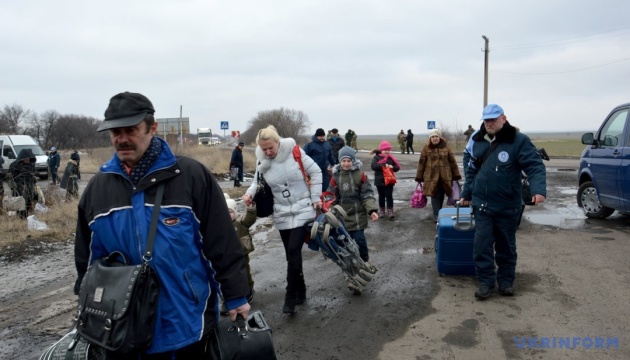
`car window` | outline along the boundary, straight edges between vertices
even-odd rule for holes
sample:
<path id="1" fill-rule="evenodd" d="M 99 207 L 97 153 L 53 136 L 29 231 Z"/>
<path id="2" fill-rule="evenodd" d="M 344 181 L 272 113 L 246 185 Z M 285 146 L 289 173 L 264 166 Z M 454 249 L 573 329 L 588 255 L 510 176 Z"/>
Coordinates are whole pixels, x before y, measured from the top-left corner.
<path id="1" fill-rule="evenodd" d="M 623 141 L 623 135 L 627 117 L 628 115 L 628 109 L 621 109 L 611 115 L 601 131 L 598 139 L 602 147 L 603 146 L 608 146 L 613 147 L 621 145 Z"/>

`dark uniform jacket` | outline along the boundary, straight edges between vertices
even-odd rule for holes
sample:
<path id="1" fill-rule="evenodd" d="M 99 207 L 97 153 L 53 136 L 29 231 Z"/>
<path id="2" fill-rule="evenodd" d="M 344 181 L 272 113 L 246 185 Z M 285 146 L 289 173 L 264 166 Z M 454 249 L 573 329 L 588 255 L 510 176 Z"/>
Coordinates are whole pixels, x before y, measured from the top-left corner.
<path id="1" fill-rule="evenodd" d="M 489 214 L 507 211 L 520 211 L 522 204 L 522 170 L 528 177 L 532 194 L 546 195 L 546 169 L 541 159 L 529 137 L 519 132 L 506 121 L 503 127 L 496 135 L 494 141 L 498 142 L 497 146 L 481 166 L 474 159 L 482 160 L 491 143 L 484 137 L 488 134 L 484 126 L 471 138 L 467 148 L 471 160 L 467 167 L 465 184 L 461 194 L 462 199 L 471 200 L 474 208 L 484 208 Z"/>

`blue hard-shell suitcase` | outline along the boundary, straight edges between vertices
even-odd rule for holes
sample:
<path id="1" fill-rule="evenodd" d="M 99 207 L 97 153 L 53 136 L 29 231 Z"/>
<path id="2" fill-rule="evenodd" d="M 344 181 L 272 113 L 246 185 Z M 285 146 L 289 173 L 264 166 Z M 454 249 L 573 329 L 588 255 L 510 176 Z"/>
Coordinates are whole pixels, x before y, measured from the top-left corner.
<path id="1" fill-rule="evenodd" d="M 458 207 L 454 208 L 443 208 L 438 212 L 437 233 L 435 243 L 437 270 L 439 274 L 450 275 L 475 275 L 475 266 L 473 261 L 474 223 L 474 216 L 472 215 L 470 207 L 462 208 Z"/>

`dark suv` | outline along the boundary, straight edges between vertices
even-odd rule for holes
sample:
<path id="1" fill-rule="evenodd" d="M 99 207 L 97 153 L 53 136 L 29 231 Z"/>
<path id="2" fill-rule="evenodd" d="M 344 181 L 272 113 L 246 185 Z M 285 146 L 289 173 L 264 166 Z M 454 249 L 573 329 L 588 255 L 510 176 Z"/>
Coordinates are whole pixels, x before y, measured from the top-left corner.
<path id="1" fill-rule="evenodd" d="M 587 145 L 581 156 L 578 176 L 579 186 L 577 197 L 577 203 L 584 211 L 588 218 L 604 218 L 610 215 L 616 210 L 630 213 L 630 103 L 616 106 L 607 117 L 596 134 L 587 133 L 582 136 L 582 143 Z"/>

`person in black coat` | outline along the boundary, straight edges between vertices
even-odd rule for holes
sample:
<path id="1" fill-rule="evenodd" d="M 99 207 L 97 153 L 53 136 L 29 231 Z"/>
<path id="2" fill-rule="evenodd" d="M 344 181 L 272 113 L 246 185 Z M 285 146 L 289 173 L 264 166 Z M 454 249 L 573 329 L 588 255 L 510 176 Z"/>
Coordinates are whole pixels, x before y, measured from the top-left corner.
<path id="1" fill-rule="evenodd" d="M 66 197 L 68 200 L 72 198 L 78 198 L 78 166 L 77 161 L 72 159 L 72 157 L 68 162 L 60 183 L 60 187 L 63 189 L 66 189 Z"/>
<path id="2" fill-rule="evenodd" d="M 408 129 L 406 137 L 406 151 L 408 155 L 410 150 L 411 150 L 412 154 L 415 154 L 415 152 L 413 148 L 413 140 L 414 134 L 410 131 L 412 130 Z"/>
<path id="3" fill-rule="evenodd" d="M 77 179 L 79 180 L 81 179 L 80 168 L 80 156 L 78 150 L 75 149 L 71 155 L 70 158 L 76 162 L 77 172 Z"/>
<path id="4" fill-rule="evenodd" d="M 11 164 L 9 169 L 13 179 L 13 190 L 20 196 L 24 197 L 26 206 L 26 209 L 22 211 L 18 211 L 18 215 L 22 218 L 26 218 L 28 215 L 28 211 L 32 206 L 34 195 L 36 194 L 35 189 L 36 182 L 35 173 L 35 168 L 36 158 L 31 149 L 22 149 L 18 155 L 17 159 Z"/>
<path id="5" fill-rule="evenodd" d="M 240 187 L 243 180 L 243 172 L 244 164 L 242 150 L 244 146 L 244 142 L 239 142 L 233 151 L 230 162 L 230 174 L 232 168 L 238 168 L 238 174 L 234 181 L 234 187 Z"/>
<path id="6" fill-rule="evenodd" d="M 344 141 L 341 137 L 339 137 L 338 129 L 334 128 L 333 128 L 330 133 L 331 135 L 329 139 L 327 139 L 328 143 L 331 145 L 333 156 L 335 163 L 332 165 L 338 164 L 339 162 L 338 157 L 339 153 L 340 152 L 338 151 L 346 145 Z"/>

